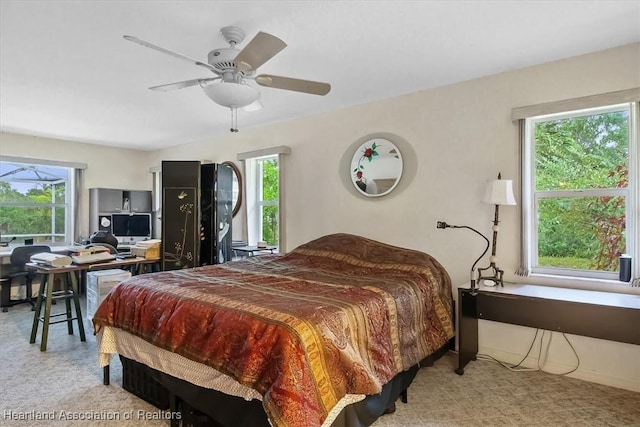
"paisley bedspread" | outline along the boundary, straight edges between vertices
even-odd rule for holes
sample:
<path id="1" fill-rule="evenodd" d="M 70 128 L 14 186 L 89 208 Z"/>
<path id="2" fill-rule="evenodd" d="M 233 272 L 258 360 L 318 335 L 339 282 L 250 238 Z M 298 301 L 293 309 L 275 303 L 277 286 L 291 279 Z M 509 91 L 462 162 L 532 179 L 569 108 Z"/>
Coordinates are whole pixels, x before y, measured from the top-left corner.
<path id="1" fill-rule="evenodd" d="M 263 395 L 263 405 L 272 425 L 279 427 L 321 426 L 334 406 L 347 394 L 378 394 L 385 383 L 444 345 L 453 335 L 453 305 L 450 278 L 442 266 L 430 255 L 347 234 L 332 234 L 302 245 L 287 254 L 262 255 L 224 264 L 135 276 L 113 289 L 94 315 L 93 321 L 96 332 L 103 326 L 113 326 L 140 337 L 153 345 L 214 368 Z"/>

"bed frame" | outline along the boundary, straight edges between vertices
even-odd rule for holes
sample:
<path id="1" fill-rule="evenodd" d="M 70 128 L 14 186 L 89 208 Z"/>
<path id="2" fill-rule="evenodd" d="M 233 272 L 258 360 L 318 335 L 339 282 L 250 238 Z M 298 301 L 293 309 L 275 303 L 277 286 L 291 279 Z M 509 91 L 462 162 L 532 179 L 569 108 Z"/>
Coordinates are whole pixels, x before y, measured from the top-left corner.
<path id="1" fill-rule="evenodd" d="M 256 400 L 247 401 L 242 398 L 225 394 L 216 390 L 204 388 L 149 367 L 132 359 L 119 355 L 123 369 L 122 376 L 123 388 L 158 408 L 170 412 L 170 427 L 177 427 L 181 424 L 196 427 L 271 427 L 260 401 Z M 395 412 L 395 402 L 399 399 L 404 403 L 408 403 L 408 388 L 416 376 L 420 368 L 429 367 L 452 347 L 454 339 L 448 344 L 424 359 L 420 363 L 397 375 L 388 383 L 384 385 L 380 394 L 368 396 L 362 401 L 346 406 L 330 426 L 333 427 L 362 427 L 369 426 L 381 416 Z M 108 365 L 104 372 L 104 384 L 110 384 Z"/>

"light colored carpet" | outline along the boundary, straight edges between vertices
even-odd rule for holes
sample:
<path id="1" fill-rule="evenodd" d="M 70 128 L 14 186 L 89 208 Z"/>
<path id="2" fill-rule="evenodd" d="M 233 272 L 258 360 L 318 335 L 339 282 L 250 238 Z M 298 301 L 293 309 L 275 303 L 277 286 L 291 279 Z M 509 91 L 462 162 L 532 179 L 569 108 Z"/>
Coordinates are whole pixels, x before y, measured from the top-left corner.
<path id="1" fill-rule="evenodd" d="M 378 420 L 373 427 L 412 427 L 435 426 L 440 427 L 495 426 L 640 426 L 640 394 L 564 377 L 535 372 L 512 372 L 492 362 L 479 360 L 469 364 L 461 377 L 453 373 L 456 355 L 450 352 L 432 367 L 421 369 L 409 390 L 409 404 L 397 403 L 397 411 Z M 81 343 L 77 334 L 69 336 L 64 323 L 50 326 L 47 352 L 39 352 L 40 332 L 35 344 L 29 344 L 33 313 L 28 305 L 21 304 L 0 315 L 0 426 L 168 426 L 170 422 L 162 419 L 164 413 L 121 388 L 121 365 L 116 357 L 111 369 L 111 386 L 102 385 L 102 371 L 97 364 L 96 345 L 90 323 L 86 321 L 87 342 Z M 53 420 L 38 420 L 34 417 L 49 417 Z M 26 421 L 15 418 L 30 417 Z M 60 303 L 55 310 L 63 309 Z"/>

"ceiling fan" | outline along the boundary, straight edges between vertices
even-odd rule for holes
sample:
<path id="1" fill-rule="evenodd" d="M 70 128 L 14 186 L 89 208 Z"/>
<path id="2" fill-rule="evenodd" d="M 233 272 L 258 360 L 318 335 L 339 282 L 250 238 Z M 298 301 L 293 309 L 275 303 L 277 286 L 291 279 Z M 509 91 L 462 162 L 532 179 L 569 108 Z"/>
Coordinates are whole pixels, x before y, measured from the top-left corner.
<path id="1" fill-rule="evenodd" d="M 237 108 L 244 108 L 247 112 L 261 109 L 260 92 L 246 81 L 251 80 L 262 86 L 325 96 L 331 89 L 330 84 L 326 83 L 267 74 L 255 75 L 256 70 L 287 46 L 280 38 L 261 31 L 240 51 L 236 46 L 244 40 L 245 34 L 243 30 L 234 26 L 226 26 L 221 29 L 222 35 L 231 47 L 215 49 L 209 52 L 206 62 L 183 55 L 129 35 L 122 36 L 127 40 L 189 62 L 207 69 L 213 73 L 215 77 L 207 77 L 150 87 L 150 90 L 165 91 L 199 85 L 210 99 L 218 104 L 231 109 L 232 117 L 231 132 L 237 132 Z"/>

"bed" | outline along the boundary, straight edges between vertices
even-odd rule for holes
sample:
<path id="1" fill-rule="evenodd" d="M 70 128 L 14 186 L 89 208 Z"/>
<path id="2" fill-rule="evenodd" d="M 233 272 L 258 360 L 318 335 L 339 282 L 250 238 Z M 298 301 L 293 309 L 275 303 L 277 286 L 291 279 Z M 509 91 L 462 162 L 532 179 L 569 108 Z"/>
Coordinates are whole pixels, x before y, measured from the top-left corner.
<path id="1" fill-rule="evenodd" d="M 268 254 L 223 264 L 134 276 L 115 287 L 98 308 L 93 318 L 94 330 L 97 335 L 99 364 L 108 367 L 112 354 L 118 354 L 149 367 L 167 378 L 205 390 L 217 391 L 242 401 L 258 403 L 269 425 L 276 427 L 328 427 L 345 418 L 344 410 L 367 402 L 368 397 L 379 396 L 392 385 L 397 389 L 397 379 L 406 390 L 422 360 L 439 356 L 454 335 L 451 280 L 443 266 L 426 253 L 394 246 L 351 234 L 331 234 L 306 243 L 286 254 Z"/>

